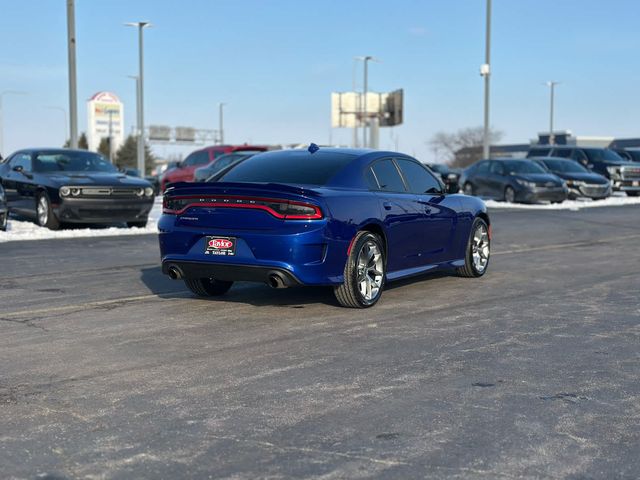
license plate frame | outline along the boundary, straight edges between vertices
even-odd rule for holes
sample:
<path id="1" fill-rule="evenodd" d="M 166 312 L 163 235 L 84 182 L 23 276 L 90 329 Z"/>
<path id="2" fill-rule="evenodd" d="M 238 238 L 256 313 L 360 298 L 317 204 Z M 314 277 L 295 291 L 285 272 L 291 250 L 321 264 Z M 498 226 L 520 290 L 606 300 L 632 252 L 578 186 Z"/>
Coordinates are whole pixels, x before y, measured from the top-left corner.
<path id="1" fill-rule="evenodd" d="M 204 251 L 204 255 L 229 256 L 236 256 L 237 237 L 219 236 L 206 236 L 205 240 Z"/>

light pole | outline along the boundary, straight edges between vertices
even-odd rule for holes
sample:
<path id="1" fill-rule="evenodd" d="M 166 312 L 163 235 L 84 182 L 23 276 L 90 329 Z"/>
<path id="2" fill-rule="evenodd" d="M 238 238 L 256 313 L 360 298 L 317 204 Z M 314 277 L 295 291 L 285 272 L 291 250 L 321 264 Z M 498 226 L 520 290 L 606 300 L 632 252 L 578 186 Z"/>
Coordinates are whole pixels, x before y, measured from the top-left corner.
<path id="1" fill-rule="evenodd" d="M 4 91 L 0 92 L 0 155 L 4 147 L 3 140 L 3 96 L 12 94 L 17 95 L 24 95 L 27 93 L 22 91 L 9 90 Z"/>
<path id="2" fill-rule="evenodd" d="M 136 90 L 136 114 L 137 122 L 139 121 L 141 108 L 140 103 L 140 86 L 139 77 L 135 75 L 128 75 L 127 77 L 135 80 Z M 122 132 L 124 129 L 124 125 L 121 125 Z M 138 131 L 137 125 L 134 131 L 134 132 Z M 137 137 L 137 141 L 138 143 L 140 138 L 138 135 Z"/>
<path id="3" fill-rule="evenodd" d="M 74 0 L 67 0 L 67 22 L 68 44 L 68 72 L 69 94 L 70 142 L 70 148 L 78 149 L 77 118 L 77 92 L 76 69 L 76 46 L 75 23 L 75 9 Z"/>
<path id="4" fill-rule="evenodd" d="M 490 110 L 490 46 L 491 28 L 491 0 L 486 0 L 486 32 L 485 55 L 485 63 L 481 66 L 480 73 L 484 78 L 484 121 L 483 144 L 483 158 L 489 158 L 490 154 L 490 128 L 489 126 L 490 118 L 489 114 Z"/>
<path id="5" fill-rule="evenodd" d="M 45 108 L 52 110 L 56 110 L 62 112 L 63 114 L 65 133 L 65 138 L 63 144 L 64 144 L 69 137 L 68 134 L 67 113 L 65 109 L 61 107 L 57 106 L 45 106 Z"/>
<path id="6" fill-rule="evenodd" d="M 359 102 L 361 103 L 360 108 L 361 116 L 364 122 L 363 127 L 363 147 L 367 149 L 368 143 L 367 139 L 368 117 L 367 101 L 368 85 L 368 62 L 372 61 L 380 63 L 379 60 L 371 56 L 364 56 L 360 57 L 355 58 L 364 62 L 364 69 L 363 92 L 363 101 Z"/>
<path id="7" fill-rule="evenodd" d="M 223 116 L 223 108 L 226 104 L 220 101 L 219 106 L 219 140 L 221 145 L 225 144 L 224 143 L 224 137 Z"/>
<path id="8" fill-rule="evenodd" d="M 358 136 L 358 113 L 360 113 L 360 96 L 357 97 L 357 102 L 354 114 L 355 119 L 354 122 L 352 141 L 352 147 L 356 148 L 359 147 Z M 355 94 L 357 89 L 356 82 L 357 66 L 357 62 L 363 57 L 354 57 L 352 67 L 352 90 Z"/>
<path id="9" fill-rule="evenodd" d="M 545 83 L 550 89 L 550 109 L 549 132 L 549 145 L 555 145 L 554 125 L 553 127 L 554 121 L 554 92 L 556 84 L 557 86 L 561 82 L 553 81 L 549 81 Z"/>
<path id="10" fill-rule="evenodd" d="M 125 23 L 125 26 L 137 27 L 138 31 L 138 48 L 139 62 L 138 85 L 137 91 L 138 95 L 138 99 L 137 106 L 138 110 L 137 115 L 137 131 L 138 135 L 137 142 L 137 167 L 143 177 L 145 173 L 145 156 L 144 133 L 144 90 L 143 57 L 143 29 L 152 26 L 150 22 L 131 22 L 129 23 Z"/>

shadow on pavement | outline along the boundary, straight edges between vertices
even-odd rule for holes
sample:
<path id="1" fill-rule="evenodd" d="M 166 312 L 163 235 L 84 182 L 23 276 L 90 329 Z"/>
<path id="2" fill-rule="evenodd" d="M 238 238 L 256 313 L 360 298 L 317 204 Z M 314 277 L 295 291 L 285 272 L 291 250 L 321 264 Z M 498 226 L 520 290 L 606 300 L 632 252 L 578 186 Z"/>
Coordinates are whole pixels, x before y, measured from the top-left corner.
<path id="1" fill-rule="evenodd" d="M 150 291 L 162 298 L 187 298 L 191 297 L 195 299 L 215 302 L 219 301 L 248 304 L 255 306 L 270 306 L 294 308 L 304 308 L 304 305 L 317 304 L 340 307 L 333 293 L 333 287 L 295 287 L 284 289 L 273 289 L 263 284 L 244 282 L 236 282 L 229 292 L 219 297 L 198 297 L 190 292 L 183 281 L 172 280 L 161 272 L 161 266 L 141 269 L 141 280 Z M 427 282 L 445 277 L 450 277 L 454 273 L 445 271 L 421 275 L 389 283 L 384 289 L 388 291 L 421 282 Z"/>

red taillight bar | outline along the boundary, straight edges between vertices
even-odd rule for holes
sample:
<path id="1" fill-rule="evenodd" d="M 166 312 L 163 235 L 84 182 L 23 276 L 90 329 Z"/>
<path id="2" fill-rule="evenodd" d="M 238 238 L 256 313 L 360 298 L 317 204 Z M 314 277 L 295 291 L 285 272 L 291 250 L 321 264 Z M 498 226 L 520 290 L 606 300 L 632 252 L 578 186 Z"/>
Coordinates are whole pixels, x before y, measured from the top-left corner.
<path id="1" fill-rule="evenodd" d="M 263 210 L 280 219 L 299 219 L 309 220 L 322 219 L 323 215 L 321 209 L 317 206 L 310 203 L 288 200 L 271 198 L 255 197 L 249 197 L 230 195 L 219 196 L 211 195 L 206 195 L 196 196 L 192 195 L 190 196 L 165 196 L 163 199 L 163 213 L 180 215 L 192 207 L 238 208 Z M 295 206 L 307 208 L 313 210 L 309 214 L 291 213 L 286 212 L 288 206 Z M 280 206 L 280 210 L 284 210 L 284 213 L 277 211 L 274 206 Z"/>

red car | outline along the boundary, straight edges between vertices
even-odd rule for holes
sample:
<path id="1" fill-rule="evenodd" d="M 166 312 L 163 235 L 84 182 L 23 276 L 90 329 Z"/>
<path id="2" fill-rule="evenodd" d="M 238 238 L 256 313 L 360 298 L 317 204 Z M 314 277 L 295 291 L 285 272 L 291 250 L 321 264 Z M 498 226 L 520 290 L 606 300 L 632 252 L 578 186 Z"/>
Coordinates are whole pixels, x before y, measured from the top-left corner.
<path id="1" fill-rule="evenodd" d="M 195 170 L 201 167 L 215 163 L 216 159 L 221 156 L 229 153 L 246 150 L 257 151 L 266 151 L 267 147 L 253 146 L 246 145 L 221 145 L 209 147 L 195 151 L 188 155 L 186 159 L 180 163 L 177 167 L 166 171 L 163 175 L 160 182 L 161 191 L 165 190 L 167 184 L 178 182 L 190 182 L 194 180 L 194 176 Z"/>

